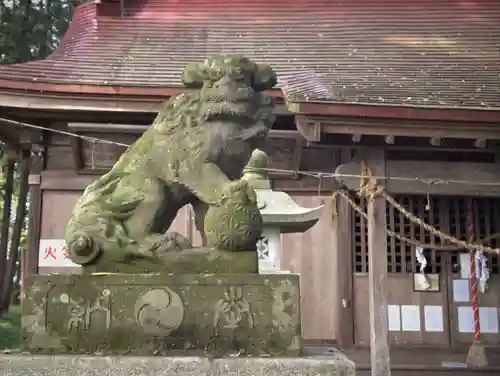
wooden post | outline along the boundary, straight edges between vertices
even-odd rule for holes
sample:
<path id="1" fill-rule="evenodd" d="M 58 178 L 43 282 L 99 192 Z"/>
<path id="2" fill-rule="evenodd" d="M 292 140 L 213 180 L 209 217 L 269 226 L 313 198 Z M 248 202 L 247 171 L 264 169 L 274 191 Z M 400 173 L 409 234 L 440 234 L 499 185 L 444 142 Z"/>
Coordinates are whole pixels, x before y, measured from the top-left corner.
<path id="1" fill-rule="evenodd" d="M 374 197 L 368 201 L 368 248 L 369 255 L 368 259 L 369 271 L 370 335 L 371 371 L 372 376 L 391 376 L 390 363 L 390 354 L 388 340 L 388 311 L 386 286 L 387 280 L 387 254 L 386 256 L 387 242 L 385 224 L 386 215 L 385 206 L 385 199 L 382 197 Z"/>
<path id="2" fill-rule="evenodd" d="M 3 307 L 9 307 L 12 298 L 13 282 L 15 270 L 19 255 L 19 252 L 24 252 L 19 249 L 21 236 L 25 221 L 27 196 L 28 194 L 28 174 L 29 168 L 28 157 L 22 154 L 19 166 L 20 181 L 18 194 L 19 196 L 16 211 L 16 215 L 10 245 L 9 258 L 4 273 L 3 277 L 2 275 L 4 287 L 0 299 L 0 305 Z"/>
<path id="3" fill-rule="evenodd" d="M 9 240 L 10 220 L 12 199 L 12 195 L 14 191 L 14 176 L 15 160 L 12 154 L 7 150 L 7 163 L 4 174 L 5 178 L 4 191 L 4 206 L 2 219 L 0 233 L 0 291 L 2 291 L 4 287 L 3 282 L 3 277 L 5 273 L 7 262 L 8 246 Z"/>
<path id="4" fill-rule="evenodd" d="M 346 200 L 339 197 L 333 204 L 336 205 L 333 223 L 333 236 L 334 242 L 333 246 L 337 271 L 337 287 L 338 291 L 337 302 L 336 337 L 338 345 L 341 349 L 348 349 L 353 347 L 354 343 L 353 280 L 352 268 L 353 260 L 352 256 L 351 209 Z"/>
<path id="5" fill-rule="evenodd" d="M 388 326 L 387 277 L 387 252 L 386 213 L 386 200 L 382 197 L 377 195 L 368 199 L 367 221 L 368 233 L 368 254 L 369 276 L 370 338 L 371 372 L 371 376 L 391 376 L 390 361 L 390 352 L 388 338 L 389 330 Z M 385 176 L 385 155 L 384 151 L 374 150 L 365 154 L 365 161 L 374 176 Z M 383 181 L 379 181 L 378 184 L 383 184 Z"/>
<path id="6" fill-rule="evenodd" d="M 345 199 L 338 197 L 334 203 L 332 227 L 333 251 L 335 256 L 338 296 L 336 296 L 336 328 L 335 333 L 338 346 L 342 349 L 348 349 L 354 347 L 354 313 L 353 290 L 353 264 L 352 227 L 352 217 L 353 211 L 349 204 Z M 350 156 L 346 151 L 342 151 L 342 161 L 350 162 Z"/>
<path id="7" fill-rule="evenodd" d="M 29 186 L 29 196 L 30 200 L 29 207 L 28 230 L 27 249 L 25 260 L 25 276 L 33 275 L 38 273 L 38 260 L 40 233 L 42 201 L 41 178 L 41 172 L 44 166 L 44 147 L 39 144 L 31 144 L 31 166 L 28 180 Z"/>

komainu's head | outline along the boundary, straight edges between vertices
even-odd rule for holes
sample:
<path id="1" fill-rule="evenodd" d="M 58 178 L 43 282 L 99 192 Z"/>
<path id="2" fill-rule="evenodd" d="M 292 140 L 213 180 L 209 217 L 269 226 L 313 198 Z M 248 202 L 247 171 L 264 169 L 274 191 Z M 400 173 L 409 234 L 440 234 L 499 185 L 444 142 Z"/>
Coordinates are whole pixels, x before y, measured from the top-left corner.
<path id="1" fill-rule="evenodd" d="M 243 56 L 231 54 L 225 54 L 209 58 L 200 63 L 191 63 L 184 70 L 182 80 L 185 86 L 199 90 L 196 96 L 199 100 L 197 111 L 200 119 L 213 134 L 218 133 L 216 144 L 224 145 L 216 159 L 217 163 L 226 174 L 232 178 L 239 177 L 243 168 L 247 163 L 253 150 L 262 147 L 273 124 L 275 119 L 273 114 L 274 102 L 272 98 L 264 94 L 265 90 L 272 89 L 277 83 L 277 75 L 269 65 L 255 63 Z"/>
<path id="2" fill-rule="evenodd" d="M 200 89 L 200 99 L 202 103 L 202 110 L 204 118 L 209 121 L 230 117 L 240 117 L 242 121 L 262 121 L 273 124 L 272 111 L 266 111 L 265 108 L 271 108 L 273 103 L 261 92 L 273 88 L 277 82 L 277 76 L 269 65 L 255 63 L 242 55 L 224 54 L 209 58 L 200 63 L 191 63 L 184 70 L 182 80 L 186 87 Z"/>

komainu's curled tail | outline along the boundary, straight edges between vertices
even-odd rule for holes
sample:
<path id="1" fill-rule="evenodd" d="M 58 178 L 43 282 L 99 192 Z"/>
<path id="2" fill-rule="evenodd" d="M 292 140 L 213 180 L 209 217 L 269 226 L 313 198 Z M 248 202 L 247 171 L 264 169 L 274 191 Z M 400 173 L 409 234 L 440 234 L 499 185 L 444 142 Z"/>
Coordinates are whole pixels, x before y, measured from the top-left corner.
<path id="1" fill-rule="evenodd" d="M 89 186 L 77 205 L 66 229 L 66 242 L 71 260 L 79 265 L 87 265 L 94 262 L 104 249 L 115 248 L 119 249 L 128 246 L 132 241 L 129 236 L 122 222 L 127 219 L 141 201 L 142 197 L 133 197 L 127 200 L 119 200 L 123 197 L 113 197 L 121 177 L 108 173 Z"/>
<path id="2" fill-rule="evenodd" d="M 93 238 L 83 234 L 75 234 L 71 242 L 67 244 L 68 248 L 68 252 L 70 257 L 72 261 L 78 264 L 83 265 L 88 264 L 95 260 L 99 255 L 101 248 Z"/>

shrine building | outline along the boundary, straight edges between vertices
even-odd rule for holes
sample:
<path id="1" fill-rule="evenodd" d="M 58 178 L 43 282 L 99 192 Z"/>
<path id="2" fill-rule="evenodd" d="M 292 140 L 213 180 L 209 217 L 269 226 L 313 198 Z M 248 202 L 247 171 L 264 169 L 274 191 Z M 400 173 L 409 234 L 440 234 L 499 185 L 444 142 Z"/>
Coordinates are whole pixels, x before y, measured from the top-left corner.
<path id="1" fill-rule="evenodd" d="M 388 315 L 392 363 L 395 374 L 414 375 L 429 372 L 440 375 L 461 371 L 465 376 L 500 372 L 500 356 L 481 371 L 460 370 L 475 331 L 471 298 L 469 249 L 443 238 L 442 234 L 495 249 L 500 246 L 500 80 L 500 2 L 487 0 L 362 1 L 312 0 L 237 1 L 219 0 L 95 0 L 78 7 L 59 48 L 44 60 L 0 66 L 0 138 L 11 148 L 11 158 L 29 158 L 29 240 L 23 264 L 24 273 L 78 272 L 64 256 L 64 230 L 75 203 L 87 185 L 110 169 L 122 152 L 148 128 L 165 100 L 184 90 L 180 78 L 184 65 L 221 53 L 237 53 L 273 67 L 279 76 L 278 87 L 268 93 L 277 100 L 275 125 L 266 150 L 269 156 L 273 189 L 288 192 L 297 203 L 307 208 L 327 204 L 322 219 L 305 234 L 282 234 L 282 269 L 300 274 L 302 302 L 302 330 L 305 341 L 313 345 L 328 344 L 346 351 L 357 363 L 360 374 L 368 374 L 370 334 L 369 275 L 373 260 L 382 260 L 373 269 L 386 276 L 387 286 L 383 295 Z M 500 343 L 500 264 L 497 254 L 484 252 L 477 276 L 485 292 L 478 292 L 481 343 L 496 352 Z M 377 201 L 378 227 L 389 234 L 377 243 L 374 256 L 368 254 L 369 239 L 365 214 L 367 200 L 357 195 L 365 175 L 372 174 L 394 201 Z M 190 209 L 184 207 L 171 228 L 200 244 Z M 342 196 L 332 197 L 339 189 L 353 201 L 358 211 Z M 55 254 L 43 259 L 49 247 Z"/>

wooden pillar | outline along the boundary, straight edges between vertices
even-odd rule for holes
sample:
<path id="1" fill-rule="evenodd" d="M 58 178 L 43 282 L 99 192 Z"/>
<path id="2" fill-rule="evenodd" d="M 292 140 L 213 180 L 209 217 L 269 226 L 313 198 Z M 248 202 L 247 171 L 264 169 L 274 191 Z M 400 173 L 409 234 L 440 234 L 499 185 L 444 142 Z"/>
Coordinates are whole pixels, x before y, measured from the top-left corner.
<path id="1" fill-rule="evenodd" d="M 334 203 L 335 204 L 332 223 L 333 239 L 333 249 L 335 256 L 338 295 L 336 302 L 336 342 L 341 349 L 348 349 L 354 346 L 354 329 L 353 284 L 353 264 L 352 227 L 352 218 L 353 212 L 349 204 L 345 199 L 338 197 Z M 342 163 L 348 163 L 351 157 L 347 155 L 342 155 Z"/>
<path id="2" fill-rule="evenodd" d="M 334 245 L 334 250 L 336 257 L 338 298 L 337 299 L 337 317 L 336 338 L 338 345 L 341 349 L 348 349 L 354 345 L 354 324 L 353 301 L 353 286 L 351 232 L 351 209 L 346 201 L 339 197 L 334 204 L 336 207 L 333 221 Z"/>
<path id="3" fill-rule="evenodd" d="M 27 253 L 25 259 L 25 276 L 33 275 L 38 273 L 38 259 L 41 224 L 42 197 L 41 182 L 41 172 L 44 167 L 44 147 L 39 144 L 31 144 L 31 161 L 30 172 L 28 180 L 29 184 L 29 194 L 30 200 L 28 226 Z"/>
<path id="4" fill-rule="evenodd" d="M 388 313 L 387 290 L 387 264 L 386 201 L 381 195 L 368 198 L 368 254 L 369 276 L 370 338 L 371 376 L 391 376 L 390 361 L 390 353 L 388 339 Z M 365 163 L 374 176 L 385 176 L 385 152 L 377 150 L 371 150 L 365 154 Z M 383 186 L 384 182 L 379 180 L 377 183 L 379 187 Z"/>
<path id="5" fill-rule="evenodd" d="M 16 156 L 9 150 L 7 150 L 7 162 L 4 173 L 5 178 L 4 191 L 4 204 L 0 235 L 0 283 L 1 291 L 3 288 L 3 277 L 5 274 L 7 263 L 8 246 L 9 242 L 10 218 L 12 202 L 12 195 L 14 191 L 14 178 L 15 160 Z"/>
<path id="6" fill-rule="evenodd" d="M 18 200 L 16 210 L 16 214 L 14 226 L 12 232 L 12 236 L 10 240 L 10 249 L 8 262 L 7 262 L 4 275 L 2 275 L 4 286 L 0 299 L 0 305 L 3 307 L 9 307 L 12 297 L 13 281 L 15 274 L 16 265 L 19 258 L 19 249 L 21 237 L 25 222 L 27 196 L 28 194 L 28 181 L 29 161 L 27 155 L 21 155 L 21 159 L 19 163 L 19 171 L 20 179 L 19 183 Z"/>

